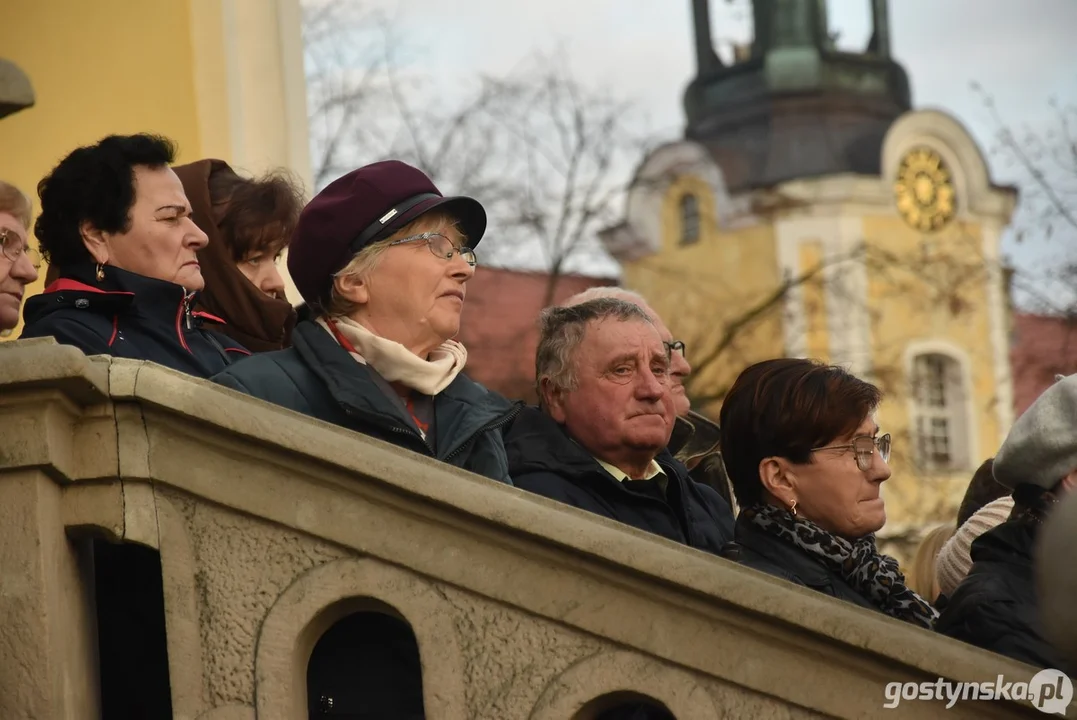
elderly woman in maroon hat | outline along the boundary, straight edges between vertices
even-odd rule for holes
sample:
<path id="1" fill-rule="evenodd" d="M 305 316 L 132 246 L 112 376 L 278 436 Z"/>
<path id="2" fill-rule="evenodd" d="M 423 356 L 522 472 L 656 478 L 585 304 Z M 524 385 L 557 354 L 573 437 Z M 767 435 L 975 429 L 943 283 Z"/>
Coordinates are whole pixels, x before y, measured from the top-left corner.
<path id="1" fill-rule="evenodd" d="M 475 247 L 485 230 L 486 214 L 479 202 L 467 197 L 444 197 L 424 173 L 399 161 L 385 161 L 362 167 L 331 183 L 309 203 L 300 216 L 288 257 L 288 270 L 311 311 L 312 319 L 295 326 L 292 348 L 251 357 L 213 378 L 221 384 L 326 421 L 341 425 L 506 483 L 510 483 L 501 431 L 515 416 L 517 407 L 462 375 L 468 353 L 456 340 L 468 281 L 475 274 Z"/>

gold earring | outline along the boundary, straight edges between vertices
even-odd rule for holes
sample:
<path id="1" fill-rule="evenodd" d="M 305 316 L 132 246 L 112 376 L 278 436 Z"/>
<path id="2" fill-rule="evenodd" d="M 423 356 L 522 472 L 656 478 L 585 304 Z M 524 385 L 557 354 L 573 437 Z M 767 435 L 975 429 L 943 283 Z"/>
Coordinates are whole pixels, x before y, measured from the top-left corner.
<path id="1" fill-rule="evenodd" d="M 98 282 L 102 282 L 105 278 L 105 275 L 102 264 L 98 263 L 96 267 L 96 278 Z"/>
<path id="2" fill-rule="evenodd" d="M 796 506 L 797 508 L 797 503 L 795 499 L 792 502 L 790 509 L 790 512 L 793 517 L 797 517 Z"/>

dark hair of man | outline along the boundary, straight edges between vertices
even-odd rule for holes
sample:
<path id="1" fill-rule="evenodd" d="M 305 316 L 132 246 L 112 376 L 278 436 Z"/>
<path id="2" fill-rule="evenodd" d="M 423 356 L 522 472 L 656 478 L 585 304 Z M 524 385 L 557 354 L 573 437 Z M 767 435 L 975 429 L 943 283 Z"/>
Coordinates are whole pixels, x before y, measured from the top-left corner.
<path id="1" fill-rule="evenodd" d="M 854 376 L 842 368 L 804 359 L 774 359 L 752 365 L 741 373 L 726 396 L 719 417 L 721 444 L 724 463 L 738 501 L 744 508 L 764 501 L 764 489 L 759 477 L 759 464 L 767 457 L 782 457 L 799 464 L 810 462 L 812 448 L 823 447 L 850 436 L 879 403 L 881 394 L 878 388 Z"/>
<path id="2" fill-rule="evenodd" d="M 989 458 L 981 464 L 974 474 L 960 504 L 957 517 L 957 527 L 960 528 L 970 517 L 987 504 L 999 498 L 1010 494 L 1010 490 L 996 481 L 993 476 L 993 458 Z"/>
<path id="3" fill-rule="evenodd" d="M 83 241 L 79 227 L 85 222 L 102 232 L 121 233 L 130 228 L 130 212 L 135 200 L 134 176 L 136 167 L 140 166 L 156 169 L 168 166 L 174 160 L 175 148 L 170 140 L 156 135 L 138 134 L 129 136 L 109 136 L 92 146 L 80 147 L 69 154 L 44 178 L 38 183 L 41 211 L 34 228 L 42 253 L 48 262 L 60 268 L 92 262 L 92 258 Z"/>
<path id="4" fill-rule="evenodd" d="M 283 171 L 272 172 L 255 179 L 244 178 L 227 167 L 213 173 L 209 179 L 209 192 L 213 210 L 213 219 L 229 249 L 234 261 L 239 262 L 256 253 L 275 256 L 289 245 L 303 205 L 301 192 L 291 178 Z"/>

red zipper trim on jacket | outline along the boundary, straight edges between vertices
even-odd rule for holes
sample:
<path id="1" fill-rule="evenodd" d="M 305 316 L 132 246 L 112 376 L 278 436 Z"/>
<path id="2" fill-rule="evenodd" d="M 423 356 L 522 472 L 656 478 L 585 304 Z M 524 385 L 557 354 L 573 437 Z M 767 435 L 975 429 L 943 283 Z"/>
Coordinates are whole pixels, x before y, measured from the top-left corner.
<path id="1" fill-rule="evenodd" d="M 225 320 L 215 315 L 202 311 L 194 311 L 190 313 L 194 317 L 205 319 L 224 325 L 229 324 Z"/>
<path id="2" fill-rule="evenodd" d="M 111 348 L 118 334 L 118 315 L 114 315 L 113 320 L 113 329 L 107 345 Z"/>
<path id="3" fill-rule="evenodd" d="M 192 354 L 190 349 L 186 342 L 181 329 L 181 318 L 182 320 L 185 301 L 181 301 L 177 311 L 176 322 L 176 329 L 177 335 L 183 348 Z"/>
<path id="4" fill-rule="evenodd" d="M 338 342 L 345 350 L 351 353 L 359 354 L 353 344 L 341 334 L 334 320 L 326 318 L 326 323 L 327 325 Z"/>
<path id="5" fill-rule="evenodd" d="M 133 292 L 110 291 L 106 291 L 96 287 L 67 278 L 61 278 L 56 280 L 45 288 L 43 293 L 61 292 L 66 290 L 99 294 L 134 296 Z"/>

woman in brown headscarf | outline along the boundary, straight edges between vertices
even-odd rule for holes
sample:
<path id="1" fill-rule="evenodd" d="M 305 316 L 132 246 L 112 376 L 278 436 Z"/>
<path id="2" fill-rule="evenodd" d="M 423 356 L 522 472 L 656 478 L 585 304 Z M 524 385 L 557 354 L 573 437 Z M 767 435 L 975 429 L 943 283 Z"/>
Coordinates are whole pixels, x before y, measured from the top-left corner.
<path id="1" fill-rule="evenodd" d="M 211 241 L 197 253 L 206 286 L 200 296 L 201 309 L 221 318 L 227 323 L 221 330 L 254 352 L 278 350 L 288 346 L 297 315 L 285 296 L 283 280 L 276 266 L 277 261 L 290 242 L 302 205 L 301 193 L 284 173 L 271 173 L 256 179 L 243 178 L 221 160 L 203 160 L 173 168 L 180 179 L 192 208 L 194 220 Z"/>

